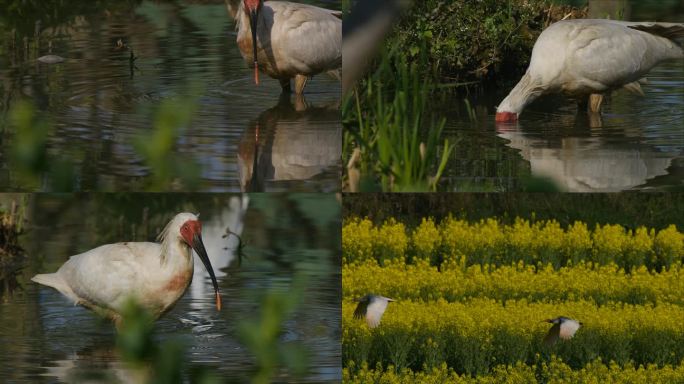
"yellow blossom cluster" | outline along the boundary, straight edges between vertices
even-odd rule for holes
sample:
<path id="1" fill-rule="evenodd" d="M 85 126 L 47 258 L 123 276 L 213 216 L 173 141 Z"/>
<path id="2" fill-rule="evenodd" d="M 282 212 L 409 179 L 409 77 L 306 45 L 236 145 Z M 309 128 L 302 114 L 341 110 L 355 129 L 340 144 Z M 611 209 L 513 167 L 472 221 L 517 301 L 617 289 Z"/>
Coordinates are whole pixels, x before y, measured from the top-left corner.
<path id="1" fill-rule="evenodd" d="M 438 224 L 426 217 L 416 228 L 409 230 L 403 224 L 392 219 L 376 227 L 369 219 L 351 219 L 346 221 L 343 227 L 343 262 L 348 263 L 360 262 L 370 259 L 376 260 L 382 264 L 390 260 L 402 260 L 408 262 L 427 260 L 433 265 L 439 265 L 446 261 L 458 262 L 464 260 L 468 265 L 477 264 L 507 265 L 521 261 L 530 264 L 550 264 L 556 267 L 575 264 L 581 261 L 590 261 L 600 264 L 615 263 L 626 270 L 644 265 L 651 269 L 661 269 L 684 261 L 684 235 L 673 225 L 660 230 L 639 227 L 633 230 L 615 224 L 597 225 L 591 230 L 584 222 L 576 222 L 564 228 L 555 220 L 531 221 L 519 218 L 509 225 L 501 224 L 499 220 L 492 218 L 471 222 L 450 217 Z"/>
<path id="2" fill-rule="evenodd" d="M 443 299 L 450 302 L 467 300 L 478 297 L 486 297 L 501 301 L 513 300 L 544 301 L 581 300 L 592 301 L 599 305 L 611 302 L 622 302 L 630 304 L 649 304 L 670 303 L 684 305 L 684 266 L 676 264 L 658 274 L 642 266 L 627 272 L 613 263 L 601 265 L 580 261 L 577 265 L 554 268 L 550 265 L 539 267 L 520 262 L 509 266 L 479 265 L 468 266 L 463 263 L 443 263 L 439 269 L 422 260 L 418 260 L 415 264 L 406 264 L 400 261 L 388 262 L 382 267 L 373 259 L 364 262 L 344 265 L 342 272 L 342 286 L 345 297 L 360 297 L 372 291 L 397 300 L 428 301 Z"/>
<path id="3" fill-rule="evenodd" d="M 511 365 L 500 365 L 494 368 L 490 373 L 473 377 L 468 375 L 460 375 L 445 364 L 426 370 L 413 371 L 407 368 L 397 371 L 392 365 L 384 369 L 380 366 L 370 370 L 367 365 L 363 365 L 358 369 L 348 367 L 343 369 L 343 382 L 350 384 L 439 384 L 447 383 L 460 384 L 567 384 L 571 383 L 622 384 L 684 383 L 684 364 L 675 366 L 667 365 L 660 367 L 654 364 L 636 367 L 630 363 L 623 366 L 615 363 L 604 364 L 601 359 L 597 359 L 578 369 L 574 369 L 557 357 L 553 356 L 546 360 L 539 358 L 539 362 L 529 365 L 518 363 Z"/>
<path id="4" fill-rule="evenodd" d="M 606 361 L 613 361 L 619 364 L 679 364 L 684 358 L 684 307 L 667 303 L 656 305 L 634 305 L 622 303 L 610 303 L 600 306 L 588 301 L 530 302 L 526 300 L 511 300 L 504 302 L 486 298 L 478 298 L 463 302 L 448 302 L 442 299 L 429 302 L 398 301 L 390 303 L 378 327 L 370 329 L 364 321 L 352 317 L 356 302 L 344 300 L 342 305 L 343 323 L 343 359 L 346 367 L 352 362 L 374 366 L 379 363 L 385 366 L 392 365 L 398 369 L 409 368 L 414 370 L 434 368 L 444 363 L 459 373 L 485 374 L 501 364 L 534 363 L 536 355 L 557 355 L 573 367 L 580 367 L 600 357 Z M 560 315 L 580 319 L 583 325 L 572 340 L 548 347 L 541 341 L 552 325 L 543 321 Z"/>
<path id="5" fill-rule="evenodd" d="M 367 219 L 349 219 L 343 225 L 342 311 L 344 383 L 659 383 L 684 382 L 684 235 L 673 225 L 660 229 L 641 227 L 631 229 L 612 224 L 590 226 L 580 221 L 564 227 L 556 221 L 531 221 L 518 218 L 508 225 L 494 218 L 471 222 L 450 217 L 438 223 L 427 217 L 413 229 L 393 219 L 377 226 Z M 388 305 L 379 326 L 370 329 L 363 320 L 352 318 L 356 303 L 353 299 L 370 293 L 380 294 L 397 300 Z M 548 347 L 542 342 L 551 325 L 543 320 L 565 315 L 584 323 L 573 338 Z"/>

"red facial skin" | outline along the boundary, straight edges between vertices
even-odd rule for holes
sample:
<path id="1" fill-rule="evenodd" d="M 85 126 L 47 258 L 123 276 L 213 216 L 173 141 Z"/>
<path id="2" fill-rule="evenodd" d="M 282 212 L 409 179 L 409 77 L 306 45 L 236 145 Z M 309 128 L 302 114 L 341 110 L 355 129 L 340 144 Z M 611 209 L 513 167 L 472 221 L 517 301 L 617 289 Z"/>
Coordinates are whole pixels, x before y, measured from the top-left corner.
<path id="1" fill-rule="evenodd" d="M 194 239 L 195 235 L 201 233 L 201 223 L 197 220 L 190 220 L 185 222 L 182 226 L 180 230 L 181 235 L 187 244 L 193 247 L 194 245 Z"/>
<path id="2" fill-rule="evenodd" d="M 200 237 L 201 233 L 201 223 L 197 220 L 188 220 L 180 227 L 180 233 L 185 242 L 191 247 L 194 248 L 200 258 L 204 264 L 212 279 L 212 283 L 214 284 L 215 291 L 216 305 L 219 312 L 221 309 L 221 298 L 213 271 Z M 198 243 L 195 245 L 195 239 L 198 239 Z"/>
<path id="3" fill-rule="evenodd" d="M 245 8 L 248 12 L 252 12 L 256 11 L 260 4 L 261 0 L 244 0 L 244 4 Z"/>
<path id="4" fill-rule="evenodd" d="M 509 123 L 514 122 L 518 120 L 518 117 L 516 113 L 512 112 L 497 112 L 495 117 L 495 121 L 498 122 Z"/>

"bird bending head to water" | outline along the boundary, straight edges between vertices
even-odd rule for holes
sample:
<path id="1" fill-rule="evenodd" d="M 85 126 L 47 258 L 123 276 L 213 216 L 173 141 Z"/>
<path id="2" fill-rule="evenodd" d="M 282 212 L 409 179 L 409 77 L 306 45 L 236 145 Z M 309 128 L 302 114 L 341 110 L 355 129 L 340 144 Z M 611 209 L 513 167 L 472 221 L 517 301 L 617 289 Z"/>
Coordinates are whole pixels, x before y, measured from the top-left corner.
<path id="1" fill-rule="evenodd" d="M 645 22 L 629 22 L 599 19 L 576 19 L 557 22 L 542 32 L 534 45 L 529 67 L 523 77 L 497 108 L 495 122 L 515 122 L 525 107 L 541 95 L 559 93 L 577 99 L 580 104 L 586 104 L 589 112 L 599 113 L 604 95 L 621 88 L 643 95 L 640 84 L 645 81 L 644 76 L 655 66 L 665 60 L 684 58 L 684 49 L 673 40 L 684 37 L 684 24 Z"/>
<path id="2" fill-rule="evenodd" d="M 374 328 L 378 326 L 389 302 L 393 302 L 396 300 L 377 295 L 370 294 L 354 300 L 359 303 L 354 312 L 354 318 L 360 319 L 365 317 L 367 323 L 370 328 Z"/>
<path id="3" fill-rule="evenodd" d="M 121 321 L 121 314 L 128 299 L 133 298 L 156 319 L 169 310 L 184 293 L 192 280 L 194 266 L 191 248 L 195 250 L 210 275 L 214 287 L 217 310 L 221 310 L 221 300 L 216 278 L 201 237 L 201 224 L 197 216 L 191 213 L 178 213 L 166 226 L 158 237 L 159 243 L 143 242 L 126 242 L 104 245 L 71 257 L 55 273 L 34 275 L 33 281 L 56 289 L 76 304 L 90 309 L 112 320 L 119 326 Z"/>
<path id="4" fill-rule="evenodd" d="M 546 322 L 554 324 L 544 338 L 544 345 L 551 346 L 557 342 L 559 338 L 565 340 L 572 338 L 577 331 L 583 324 L 576 320 L 561 316 L 556 318 L 544 320 Z"/>

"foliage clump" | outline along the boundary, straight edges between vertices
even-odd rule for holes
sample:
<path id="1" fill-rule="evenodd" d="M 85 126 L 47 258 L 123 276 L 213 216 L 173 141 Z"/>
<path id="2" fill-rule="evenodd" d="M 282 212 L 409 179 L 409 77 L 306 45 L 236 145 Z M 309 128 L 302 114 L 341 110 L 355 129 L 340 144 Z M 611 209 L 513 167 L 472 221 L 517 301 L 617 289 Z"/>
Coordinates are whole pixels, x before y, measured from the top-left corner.
<path id="1" fill-rule="evenodd" d="M 511 77 L 517 77 L 527 66 L 534 42 L 543 29 L 552 23 L 566 17 L 573 18 L 586 17 L 586 11 L 568 6 L 553 5 L 547 0 L 508 0 L 503 5 L 501 0 L 459 1 L 427 0 L 415 3 L 397 25 L 391 38 L 396 40 L 411 60 L 419 57 L 421 49 L 427 49 L 432 68 L 442 81 L 461 83 L 496 79 L 497 75 L 504 73 Z M 427 42 L 427 47 L 422 47 L 423 42 Z"/>

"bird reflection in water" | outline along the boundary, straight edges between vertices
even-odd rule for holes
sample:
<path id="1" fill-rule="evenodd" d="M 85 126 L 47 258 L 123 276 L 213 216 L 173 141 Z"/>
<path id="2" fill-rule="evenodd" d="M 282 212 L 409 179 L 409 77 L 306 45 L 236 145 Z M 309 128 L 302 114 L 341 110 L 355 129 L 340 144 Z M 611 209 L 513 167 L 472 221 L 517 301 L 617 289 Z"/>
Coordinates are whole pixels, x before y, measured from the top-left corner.
<path id="1" fill-rule="evenodd" d="M 331 189 L 336 188 L 337 173 L 340 166 L 341 152 L 341 131 L 340 112 L 337 105 L 327 106 L 309 106 L 301 96 L 296 96 L 293 104 L 290 94 L 282 93 L 277 105 L 262 112 L 256 120 L 249 124 L 238 146 L 238 161 L 241 190 L 247 192 L 260 192 L 265 190 L 267 182 L 271 188 L 292 181 L 306 180 L 323 175 L 327 172 L 333 172 L 335 177 L 331 177 Z"/>

